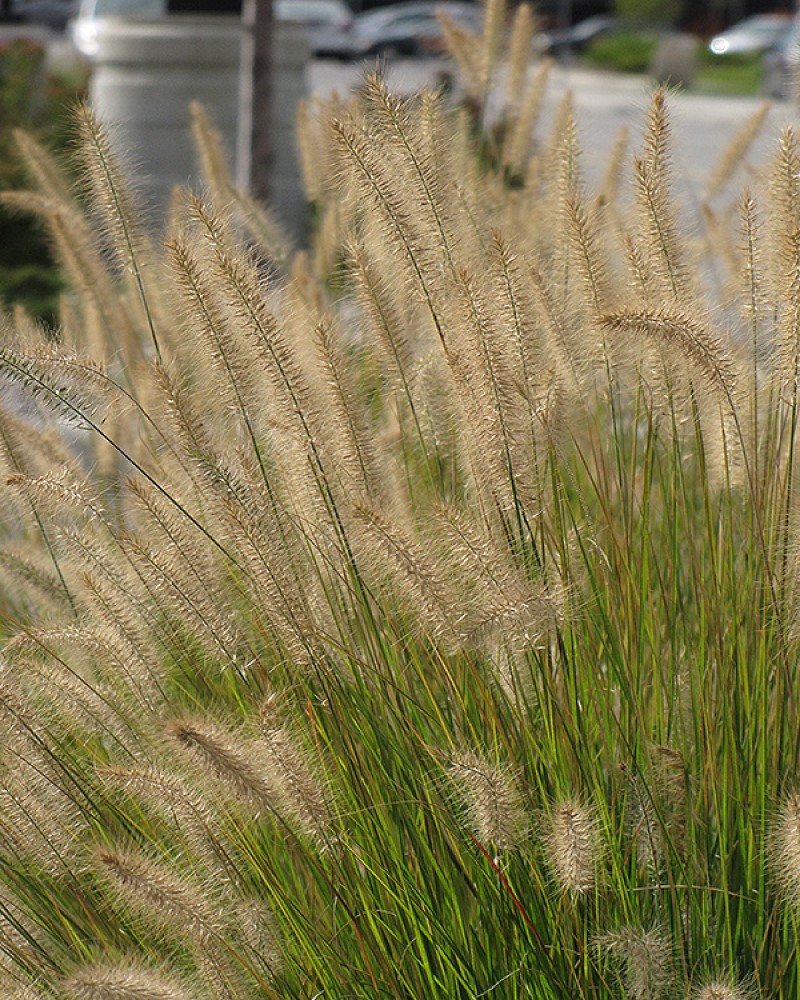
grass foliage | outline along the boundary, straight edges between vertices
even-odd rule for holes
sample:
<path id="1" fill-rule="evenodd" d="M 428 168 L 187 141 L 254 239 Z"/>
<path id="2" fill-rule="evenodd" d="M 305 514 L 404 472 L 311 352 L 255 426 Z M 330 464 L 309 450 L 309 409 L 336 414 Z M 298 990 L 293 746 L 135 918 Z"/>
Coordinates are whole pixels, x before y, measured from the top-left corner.
<path id="1" fill-rule="evenodd" d="M 448 28 L 471 98 L 466 111 L 429 92 L 401 100 L 374 77 L 349 101 L 314 102 L 301 115 L 306 181 L 320 224 L 311 249 L 293 254 L 266 213 L 230 187 L 213 133 L 198 108 L 194 120 L 208 191 L 176 194 L 163 243 L 139 228 L 135 199 L 106 134 L 86 109 L 79 116 L 85 192 L 77 203 L 54 161 L 28 138 L 20 143 L 35 185 L 14 200 L 46 223 L 67 283 L 56 341 L 20 310 L 3 322 L 0 454 L 4 476 L 1 841 L 2 995 L 20 1000 L 231 1000 L 309 998 L 797 997 L 800 878 L 797 498 L 794 490 L 800 350 L 800 147 L 787 129 L 769 165 L 740 197 L 726 194 L 761 117 L 748 123 L 710 179 L 702 217 L 687 221 L 672 191 L 667 98 L 654 93 L 638 154 L 629 159 L 622 135 L 603 180 L 591 191 L 582 178 L 579 139 L 567 97 L 547 135 L 537 125 L 547 65 L 526 79 L 518 37 L 490 169 L 475 134 L 504 56 L 500 3 L 490 3 L 482 39 Z"/>

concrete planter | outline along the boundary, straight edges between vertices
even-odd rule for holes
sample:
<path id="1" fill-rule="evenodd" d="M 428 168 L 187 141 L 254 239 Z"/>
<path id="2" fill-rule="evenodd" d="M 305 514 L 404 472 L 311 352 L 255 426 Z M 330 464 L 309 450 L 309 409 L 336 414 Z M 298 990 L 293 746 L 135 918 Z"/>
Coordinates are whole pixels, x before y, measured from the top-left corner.
<path id="1" fill-rule="evenodd" d="M 120 141 L 131 154 L 148 198 L 162 214 L 175 184 L 197 183 L 194 148 L 191 140 L 188 106 L 195 98 L 205 106 L 223 137 L 237 176 L 241 166 L 235 163 L 239 127 L 241 20 L 227 15 L 182 15 L 150 20 L 109 20 L 101 35 L 91 83 L 90 98 L 102 119 L 117 128 Z M 273 209 L 291 232 L 300 237 L 305 229 L 306 207 L 302 192 L 295 137 L 296 102 L 307 92 L 305 74 L 309 49 L 301 27 L 276 22 L 274 42 L 274 160 Z"/>

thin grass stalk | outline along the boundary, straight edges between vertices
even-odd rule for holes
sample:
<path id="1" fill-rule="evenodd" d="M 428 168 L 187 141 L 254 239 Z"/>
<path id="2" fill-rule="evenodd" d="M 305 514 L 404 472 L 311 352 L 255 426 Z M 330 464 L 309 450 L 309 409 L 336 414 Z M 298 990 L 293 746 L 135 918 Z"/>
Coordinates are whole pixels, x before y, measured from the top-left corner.
<path id="1" fill-rule="evenodd" d="M 85 105 L 77 109 L 76 118 L 80 133 L 86 143 L 85 148 L 92 152 L 95 167 L 99 172 L 98 192 L 110 199 L 110 213 L 108 219 L 113 230 L 118 229 L 122 239 L 123 255 L 127 265 L 132 271 L 149 330 L 156 357 L 161 361 L 161 352 L 139 262 L 138 238 L 131 228 L 134 216 L 133 211 L 126 203 L 128 197 L 121 186 L 121 175 L 115 163 L 107 133 L 91 109 Z"/>

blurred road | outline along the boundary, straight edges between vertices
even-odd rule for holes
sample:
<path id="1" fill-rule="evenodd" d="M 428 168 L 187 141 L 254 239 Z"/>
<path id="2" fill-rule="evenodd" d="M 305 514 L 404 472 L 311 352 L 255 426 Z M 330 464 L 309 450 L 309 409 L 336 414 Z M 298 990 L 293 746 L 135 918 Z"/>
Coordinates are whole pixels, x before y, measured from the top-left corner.
<path id="1" fill-rule="evenodd" d="M 652 86 L 646 78 L 605 73 L 578 68 L 557 66 L 553 69 L 538 134 L 546 138 L 551 117 L 565 91 L 572 90 L 584 155 L 585 168 L 589 181 L 600 174 L 620 127 L 629 127 L 631 147 L 637 149 Z M 763 102 L 755 97 L 711 97 L 677 93 L 671 96 L 669 103 L 673 132 L 674 166 L 684 189 L 702 193 L 705 181 L 738 128 Z M 356 66 L 316 60 L 310 67 L 310 88 L 313 93 L 323 95 L 336 91 L 343 94 L 356 86 L 363 70 Z M 435 82 L 443 67 L 442 62 L 406 59 L 390 64 L 388 80 L 399 92 L 410 92 Z M 788 122 L 800 126 L 800 113 L 787 102 L 776 101 L 747 161 L 754 165 L 763 162 L 775 147 L 780 128 Z"/>

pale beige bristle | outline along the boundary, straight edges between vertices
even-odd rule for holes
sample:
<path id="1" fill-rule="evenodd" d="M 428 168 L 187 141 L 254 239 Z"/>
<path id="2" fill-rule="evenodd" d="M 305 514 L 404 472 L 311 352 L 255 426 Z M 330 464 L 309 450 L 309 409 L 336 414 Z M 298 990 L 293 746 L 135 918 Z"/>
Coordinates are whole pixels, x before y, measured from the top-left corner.
<path id="1" fill-rule="evenodd" d="M 519 847 L 528 835 L 530 824 L 525 808 L 523 793 L 513 769 L 491 762 L 472 750 L 465 749 L 454 754 L 448 772 L 462 802 L 466 819 L 473 834 L 483 846 L 500 852 Z"/>
<path id="2" fill-rule="evenodd" d="M 771 109 L 769 102 L 764 102 L 757 110 L 747 117 L 728 144 L 708 180 L 706 187 L 706 197 L 713 199 L 723 190 L 745 158 L 762 127 Z"/>
<path id="3" fill-rule="evenodd" d="M 597 946 L 612 956 L 622 967 L 622 976 L 628 996 L 633 1000 L 659 1000 L 670 993 L 675 986 L 672 947 L 672 943 L 666 933 L 658 927 L 645 931 L 635 928 L 627 927 L 620 930 L 600 935 L 596 939 Z"/>
<path id="4" fill-rule="evenodd" d="M 270 808 L 275 804 L 277 790 L 274 782 L 261 766 L 251 747 L 235 735 L 203 720 L 191 719 L 180 719 L 171 721 L 166 728 L 166 735 L 169 741 L 208 772 L 213 773 L 235 794 L 261 808 Z"/>
<path id="5" fill-rule="evenodd" d="M 534 7 L 528 3 L 521 3 L 515 10 L 511 27 L 508 49 L 506 94 L 508 105 L 512 114 L 516 112 L 520 99 L 524 82 L 529 66 L 533 39 L 538 26 Z"/>
<path id="6" fill-rule="evenodd" d="M 131 962 L 117 965 L 97 965 L 78 970 L 61 984 L 61 990 L 68 1000 L 191 1000 L 191 995 L 171 977 L 164 976 L 137 963 Z"/>
<path id="7" fill-rule="evenodd" d="M 547 59 L 541 63 L 520 100 L 519 112 L 515 115 L 503 146 L 502 156 L 504 165 L 514 175 L 525 176 L 529 153 L 532 147 L 534 132 L 540 116 L 545 95 L 547 83 L 553 67 L 553 60 Z"/>
<path id="8" fill-rule="evenodd" d="M 753 1000 L 750 990 L 740 984 L 736 983 L 729 979 L 719 978 L 706 983 L 692 994 L 692 1000 Z"/>
<path id="9" fill-rule="evenodd" d="M 198 890 L 165 866 L 133 852 L 109 849 L 104 847 L 95 852 L 95 861 L 99 871 L 108 879 L 113 891 L 119 894 L 124 902 L 146 917 L 178 933 L 193 931 L 197 933 L 212 934 L 220 932 L 220 916 L 214 912 L 213 903 L 202 895 Z"/>
<path id="10" fill-rule="evenodd" d="M 332 839 L 332 817 L 330 796 L 324 782 L 304 751 L 298 738 L 284 726 L 266 726 L 263 736 L 270 766 L 274 768 L 282 804 L 287 808 L 305 834 L 325 847 Z"/>
<path id="11" fill-rule="evenodd" d="M 582 895 L 592 891 L 597 883 L 600 858 L 600 842 L 595 815 L 586 804 L 573 800 L 565 800 L 552 808 L 545 840 L 549 863 L 560 891 L 574 895 Z"/>
<path id="12" fill-rule="evenodd" d="M 776 884 L 794 907 L 800 902 L 800 795 L 794 793 L 787 796 L 781 804 L 771 826 L 768 855 L 771 863 L 772 873 Z"/>

